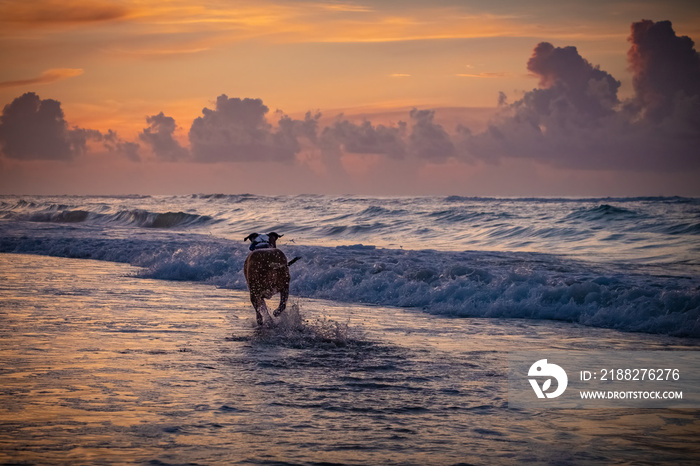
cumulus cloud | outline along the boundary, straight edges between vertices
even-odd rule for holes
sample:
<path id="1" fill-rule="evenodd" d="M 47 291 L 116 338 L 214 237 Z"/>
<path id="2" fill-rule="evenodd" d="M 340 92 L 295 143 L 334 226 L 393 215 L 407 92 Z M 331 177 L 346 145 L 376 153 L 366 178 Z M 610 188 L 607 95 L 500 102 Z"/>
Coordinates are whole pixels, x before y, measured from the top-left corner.
<path id="1" fill-rule="evenodd" d="M 312 114 L 311 112 L 306 112 L 304 120 L 299 120 L 293 119 L 286 115 L 282 114 L 277 124 L 278 128 L 273 137 L 277 145 L 286 147 L 295 154 L 299 152 L 302 148 L 299 140 L 305 140 L 311 145 L 316 145 L 318 136 L 318 121 L 321 117 L 321 113 Z"/>
<path id="2" fill-rule="evenodd" d="M 611 114 L 614 106 L 618 103 L 617 93 L 620 83 L 609 74 L 581 57 L 576 48 L 571 46 L 560 48 L 546 42 L 542 42 L 536 46 L 532 55 L 527 64 L 527 69 L 540 78 L 539 84 L 542 91 L 538 93 L 533 102 L 543 114 L 556 112 L 568 107 L 574 112 L 592 117 L 600 117 Z"/>
<path id="3" fill-rule="evenodd" d="M 332 126 L 325 127 L 321 135 L 321 142 L 325 153 L 338 155 L 343 154 L 372 155 L 378 155 L 397 160 L 409 158 L 434 162 L 442 162 L 456 155 L 456 148 L 450 136 L 442 126 L 434 121 L 435 110 L 420 110 L 415 108 L 409 112 L 410 125 L 402 121 L 393 126 L 387 126 L 380 124 L 374 125 L 370 120 L 365 120 L 358 124 L 345 119 L 341 114 Z"/>
<path id="4" fill-rule="evenodd" d="M 194 160 L 201 162 L 291 162 L 300 148 L 297 137 L 301 133 L 308 132 L 314 125 L 313 118 L 298 124 L 284 115 L 280 120 L 280 127 L 274 130 L 265 117 L 269 110 L 260 99 L 249 99 L 229 98 L 224 94 L 217 98 L 215 109 L 203 108 L 203 116 L 194 119 L 189 132 L 189 140 Z"/>
<path id="5" fill-rule="evenodd" d="M 617 93 L 620 83 L 609 74 L 582 58 L 575 47 L 556 47 L 544 41 L 536 46 L 527 65 L 529 71 L 539 77 L 539 87 L 525 94 L 522 99 L 510 105 L 506 104 L 503 95 L 499 97 L 501 112 L 485 132 L 471 137 L 467 144 L 470 153 L 488 160 L 504 156 L 534 158 L 558 165 L 583 167 L 596 165 L 601 155 L 599 145 L 602 141 L 598 138 L 591 139 L 591 134 L 609 127 L 612 123 L 611 119 L 619 102 Z"/>
<path id="6" fill-rule="evenodd" d="M 139 162 L 140 160 L 139 149 L 140 147 L 138 143 L 123 140 L 116 132 L 110 129 L 106 134 L 102 135 L 103 146 L 108 150 L 109 153 L 123 155 L 128 159 L 135 162 Z"/>
<path id="7" fill-rule="evenodd" d="M 375 154 L 384 155 L 396 159 L 402 159 L 406 153 L 406 145 L 404 139 L 406 124 L 401 121 L 397 126 L 373 125 L 370 121 L 366 120 L 359 124 L 352 123 L 341 115 L 337 119 L 334 124 L 325 128 L 321 135 L 321 139 L 324 152 L 337 155 L 341 153 L 358 154 Z"/>
<path id="8" fill-rule="evenodd" d="M 184 159 L 189 155 L 188 150 L 180 145 L 179 142 L 174 139 L 173 135 L 176 129 L 176 124 L 174 119 L 161 112 L 159 114 L 146 117 L 149 127 L 142 130 L 139 135 L 139 139 L 150 146 L 157 158 L 166 161 L 176 161 Z"/>
<path id="9" fill-rule="evenodd" d="M 455 156 L 456 150 L 451 138 L 441 125 L 434 123 L 434 110 L 422 110 L 414 109 L 410 112 L 410 116 L 413 122 L 411 133 L 409 138 L 410 146 L 410 153 L 419 159 L 423 159 L 435 162 L 441 162 L 446 160 L 451 157 Z"/>
<path id="10" fill-rule="evenodd" d="M 680 99 L 691 98 L 700 95 L 700 55 L 694 50 L 694 42 L 687 36 L 677 37 L 670 21 L 653 22 L 648 19 L 632 24 L 630 39 L 631 45 L 628 55 L 630 70 L 634 73 L 633 82 L 637 100 L 647 116 L 657 121 L 672 114 Z"/>
<path id="11" fill-rule="evenodd" d="M 434 109 L 412 109 L 405 120 L 388 126 L 368 120 L 357 122 L 340 115 L 325 127 L 320 127 L 320 114 L 307 113 L 303 119 L 294 119 L 278 111 L 275 122 L 269 115 L 269 108 L 259 99 L 218 97 L 213 109 L 207 108 L 190 124 L 187 148 L 175 139 L 176 121 L 163 113 L 146 117 L 148 125 L 137 136 L 161 161 L 299 163 L 317 172 L 339 177 L 351 167 L 359 174 L 365 167 L 411 167 L 478 160 L 495 163 L 507 158 L 533 160 L 549 165 L 568 169 L 662 171 L 679 171 L 700 168 L 700 58 L 691 39 L 677 36 L 669 21 L 656 22 L 645 20 L 632 24 L 628 58 L 634 86 L 634 96 L 624 101 L 619 98 L 620 81 L 583 57 L 574 46 L 557 47 L 545 41 L 536 45 L 527 63 L 527 70 L 539 79 L 536 87 L 511 104 L 503 92 L 498 95 L 498 110 L 485 131 L 474 132 L 462 125 L 451 131 L 437 122 Z M 101 141 L 110 153 L 120 153 L 134 161 L 139 161 L 139 143 L 126 141 L 111 130 L 106 134 L 67 125 L 59 102 L 27 93 L 5 106 L 0 121 L 0 149 L 5 158 L 69 160 L 86 151 L 87 140 Z"/>
<path id="12" fill-rule="evenodd" d="M 11 103 L 5 106 L 0 117 L 0 144 L 4 157 L 23 160 L 69 160 L 85 152 L 88 139 L 100 139 L 102 135 L 98 131 L 74 127 L 70 129 L 65 119 L 60 102 L 50 99 L 43 100 L 33 92 L 28 92 L 17 98 Z"/>
<path id="13" fill-rule="evenodd" d="M 138 143 L 126 141 L 111 129 L 104 134 L 97 130 L 81 128 L 76 126 L 70 127 L 64 117 L 60 102 L 52 99 L 42 99 L 34 93 L 30 92 L 17 98 L 11 103 L 6 105 L 0 118 L 0 153 L 8 158 L 18 160 L 55 160 L 68 161 L 88 152 L 88 142 L 92 141 L 103 146 L 109 153 L 123 156 L 133 161 L 140 161 Z"/>
<path id="14" fill-rule="evenodd" d="M 509 105 L 500 97 L 501 111 L 485 132 L 466 136 L 464 146 L 470 154 L 493 162 L 503 157 L 528 158 L 564 168 L 651 170 L 677 170 L 700 167 L 700 155 L 697 150 L 700 140 L 700 77 L 697 54 L 690 39 L 676 37 L 669 22 L 642 21 L 632 25 L 630 63 L 635 85 L 635 98 L 620 103 L 617 93 L 621 82 L 581 57 L 575 47 L 557 47 L 545 42 L 537 45 L 527 65 L 529 71 L 539 77 L 539 87 L 525 94 L 522 99 Z"/>

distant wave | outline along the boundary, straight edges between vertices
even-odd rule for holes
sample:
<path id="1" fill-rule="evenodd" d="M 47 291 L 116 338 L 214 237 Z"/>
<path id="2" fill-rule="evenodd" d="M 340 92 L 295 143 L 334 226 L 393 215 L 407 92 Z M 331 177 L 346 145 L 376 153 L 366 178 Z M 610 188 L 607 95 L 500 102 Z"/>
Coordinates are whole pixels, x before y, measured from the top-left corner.
<path id="1" fill-rule="evenodd" d="M 598 220 L 621 218 L 629 218 L 639 215 L 634 211 L 623 207 L 606 204 L 601 204 L 596 207 L 581 209 L 570 214 L 566 218 L 573 219 Z"/>
<path id="2" fill-rule="evenodd" d="M 89 217 L 90 213 L 82 210 L 62 210 L 57 212 L 53 212 L 37 213 L 29 216 L 28 220 L 36 222 L 72 223 L 84 222 Z"/>
<path id="3" fill-rule="evenodd" d="M 0 196 L 0 220 L 39 222 L 58 225 L 71 222 L 75 227 L 177 229 L 223 237 L 244 237 L 251 232 L 263 229 L 280 231 L 303 244 L 347 244 L 364 243 L 393 248 L 455 250 L 539 251 L 573 256 L 594 261 L 606 261 L 619 258 L 670 263 L 687 263 L 700 268 L 700 199 L 674 197 L 662 198 L 523 199 L 463 197 L 378 198 L 345 196 L 259 196 L 251 194 L 194 194 L 187 196 L 120 197 L 60 196 Z"/>
<path id="4" fill-rule="evenodd" d="M 683 223 L 667 225 L 661 230 L 670 235 L 700 235 L 700 222 L 696 223 Z"/>
<path id="5" fill-rule="evenodd" d="M 149 195 L 133 194 L 120 194 L 122 195 L 116 194 L 118 195 L 101 195 L 81 196 L 77 196 L 80 197 L 90 198 L 105 199 L 118 199 L 133 200 L 150 199 L 153 197 Z"/>
<path id="6" fill-rule="evenodd" d="M 192 198 L 197 199 L 203 199 L 209 201 L 215 202 L 238 203 L 246 202 L 256 200 L 260 197 L 252 194 L 238 194 L 234 195 L 226 194 L 222 194 L 196 194 L 192 195 Z"/>
<path id="7" fill-rule="evenodd" d="M 157 213 L 139 210 L 131 210 L 127 211 L 123 211 L 104 217 L 112 221 L 119 223 L 124 223 L 146 228 L 157 228 L 164 229 L 200 225 L 203 223 L 209 223 L 213 221 L 212 217 L 204 215 L 189 214 L 182 212 L 173 212 Z"/>
<path id="8" fill-rule="evenodd" d="M 212 217 L 205 215 L 190 214 L 182 212 L 166 212 L 162 213 L 152 212 L 137 209 L 120 211 L 113 214 L 105 214 L 78 209 L 74 210 L 68 209 L 66 205 L 47 205 L 41 212 L 25 213 L 4 213 L 3 218 L 7 219 L 46 223 L 75 223 L 92 222 L 102 224 L 111 223 L 117 225 L 135 226 L 145 228 L 167 229 L 172 228 L 184 228 L 190 226 L 197 226 L 207 223 L 214 223 L 215 221 Z M 27 202 L 26 207 L 37 207 Z"/>
<path id="9" fill-rule="evenodd" d="M 505 212 L 491 212 L 480 210 L 466 210 L 458 208 L 451 208 L 427 213 L 426 216 L 431 219 L 437 222 L 448 223 L 458 223 L 483 220 L 488 221 L 495 221 L 514 217 L 513 214 Z"/>
<path id="10" fill-rule="evenodd" d="M 515 197 L 511 198 L 507 197 L 476 197 L 452 195 L 444 198 L 445 202 L 469 202 L 492 201 L 499 201 L 520 202 L 527 203 L 531 202 L 546 203 L 582 203 L 580 202 L 593 203 L 601 202 L 605 203 L 616 202 L 622 203 L 635 202 L 653 202 L 676 203 L 684 204 L 687 203 L 697 203 L 699 198 L 691 198 L 679 196 L 651 196 L 629 197 L 586 198 L 570 197 L 571 198 L 553 197 Z"/>
<path id="11" fill-rule="evenodd" d="M 408 211 L 404 209 L 390 209 L 377 205 L 370 205 L 370 206 L 358 213 L 358 217 L 375 217 L 389 216 L 404 215 L 408 213 Z"/>

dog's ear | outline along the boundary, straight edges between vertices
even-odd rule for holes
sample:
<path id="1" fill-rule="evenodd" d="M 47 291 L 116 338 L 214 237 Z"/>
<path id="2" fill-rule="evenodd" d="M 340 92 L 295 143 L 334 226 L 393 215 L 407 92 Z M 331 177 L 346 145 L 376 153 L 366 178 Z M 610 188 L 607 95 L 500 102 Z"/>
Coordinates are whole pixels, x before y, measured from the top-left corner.
<path id="1" fill-rule="evenodd" d="M 251 242 L 260 234 L 256 233 L 252 233 L 242 240 L 245 242 L 245 241 L 250 240 Z"/>
<path id="2" fill-rule="evenodd" d="M 276 244 L 277 239 L 281 238 L 284 235 L 279 234 L 275 232 L 271 232 L 267 234 L 267 235 L 270 241 L 270 244 L 275 248 L 277 247 Z"/>

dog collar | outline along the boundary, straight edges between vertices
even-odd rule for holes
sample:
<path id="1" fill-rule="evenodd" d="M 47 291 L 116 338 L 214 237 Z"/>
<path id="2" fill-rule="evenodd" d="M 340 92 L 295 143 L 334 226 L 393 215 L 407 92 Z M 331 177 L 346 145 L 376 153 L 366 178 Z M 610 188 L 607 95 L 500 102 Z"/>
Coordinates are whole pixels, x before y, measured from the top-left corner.
<path id="1" fill-rule="evenodd" d="M 265 249 L 272 248 L 272 246 L 267 242 L 266 242 L 260 241 L 262 242 L 258 242 L 252 243 L 248 248 L 252 251 L 260 249 Z"/>

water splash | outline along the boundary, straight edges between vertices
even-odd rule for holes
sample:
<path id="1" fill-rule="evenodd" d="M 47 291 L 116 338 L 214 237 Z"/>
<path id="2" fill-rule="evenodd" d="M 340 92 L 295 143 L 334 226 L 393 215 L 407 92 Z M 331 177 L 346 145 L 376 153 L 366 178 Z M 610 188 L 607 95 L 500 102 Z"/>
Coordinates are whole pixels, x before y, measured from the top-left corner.
<path id="1" fill-rule="evenodd" d="M 362 332 L 358 329 L 349 327 L 349 323 L 339 322 L 324 316 L 307 320 L 301 311 L 300 303 L 296 302 L 289 306 L 277 319 L 266 322 L 263 326 L 257 327 L 251 341 L 256 344 L 291 347 L 296 348 L 327 347 L 345 347 L 362 340 Z"/>

